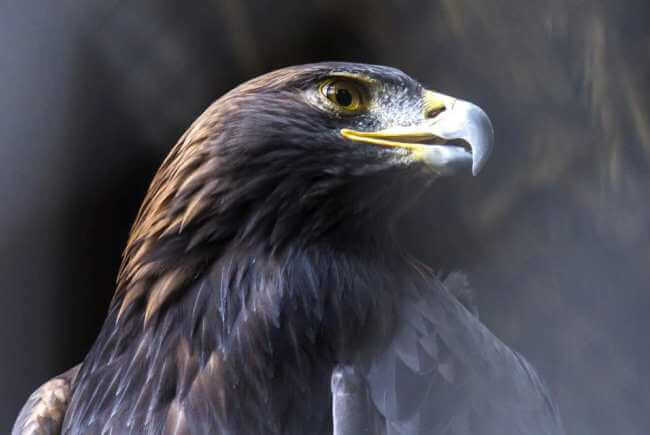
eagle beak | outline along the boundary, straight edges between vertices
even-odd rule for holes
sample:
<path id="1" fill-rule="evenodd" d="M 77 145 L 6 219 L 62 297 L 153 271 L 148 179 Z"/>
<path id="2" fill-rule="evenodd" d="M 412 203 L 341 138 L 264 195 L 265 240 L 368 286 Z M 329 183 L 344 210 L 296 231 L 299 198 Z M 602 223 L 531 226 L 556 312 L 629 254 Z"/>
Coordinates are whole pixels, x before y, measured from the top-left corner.
<path id="1" fill-rule="evenodd" d="M 343 129 L 339 132 L 348 139 L 389 147 L 396 147 L 408 150 L 413 159 L 426 162 L 437 172 L 442 175 L 454 174 L 460 170 L 471 168 L 473 175 L 477 175 L 488 159 L 493 147 L 494 139 L 493 127 L 488 117 L 482 109 L 471 103 L 427 90 L 423 95 L 425 119 L 418 124 L 406 127 L 397 127 L 371 132 Z"/>

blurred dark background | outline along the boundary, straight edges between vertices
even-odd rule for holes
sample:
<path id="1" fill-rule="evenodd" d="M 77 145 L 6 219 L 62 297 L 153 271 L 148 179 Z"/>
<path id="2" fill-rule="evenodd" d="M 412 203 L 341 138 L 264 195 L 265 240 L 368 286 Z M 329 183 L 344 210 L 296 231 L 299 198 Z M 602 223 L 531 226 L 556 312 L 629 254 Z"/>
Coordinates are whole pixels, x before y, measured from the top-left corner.
<path id="1" fill-rule="evenodd" d="M 476 102 L 490 114 L 496 128 L 497 148 L 482 175 L 438 182 L 427 199 L 430 206 L 406 217 L 403 238 L 436 269 L 465 269 L 476 290 L 482 318 L 504 341 L 527 356 L 547 380 L 560 405 L 570 435 L 641 434 L 650 431 L 650 344 L 648 339 L 650 298 L 650 92 L 650 7 L 648 1 L 610 1 L 552 0 L 543 2 L 446 0 L 434 1 L 240 1 L 61 1 L 5 0 L 0 3 L 0 339 L 0 432 L 6 433 L 29 393 L 45 380 L 81 361 L 97 334 L 106 311 L 128 229 L 155 169 L 190 122 L 214 99 L 242 81 L 278 67 L 321 60 L 347 60 L 396 66 L 436 90 Z"/>

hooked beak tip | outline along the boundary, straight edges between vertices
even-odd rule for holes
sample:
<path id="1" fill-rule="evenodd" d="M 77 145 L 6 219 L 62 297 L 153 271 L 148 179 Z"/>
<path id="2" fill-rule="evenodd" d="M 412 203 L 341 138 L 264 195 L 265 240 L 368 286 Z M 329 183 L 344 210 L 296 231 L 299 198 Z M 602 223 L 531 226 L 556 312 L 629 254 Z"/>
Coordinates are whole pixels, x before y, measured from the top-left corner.
<path id="1" fill-rule="evenodd" d="M 432 133 L 447 140 L 462 140 L 471 146 L 471 167 L 473 175 L 477 175 L 485 165 L 492 152 L 494 144 L 494 132 L 492 124 L 486 113 L 477 105 L 461 100 L 454 99 L 434 120 L 431 129 Z"/>

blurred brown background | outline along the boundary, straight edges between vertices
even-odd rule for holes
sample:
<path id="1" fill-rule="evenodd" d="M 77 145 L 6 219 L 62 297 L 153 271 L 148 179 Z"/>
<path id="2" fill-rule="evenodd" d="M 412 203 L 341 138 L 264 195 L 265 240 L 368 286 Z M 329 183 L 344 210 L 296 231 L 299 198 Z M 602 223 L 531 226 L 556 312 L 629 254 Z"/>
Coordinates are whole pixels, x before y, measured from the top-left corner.
<path id="1" fill-rule="evenodd" d="M 154 170 L 183 130 L 216 97 L 246 79 L 281 66 L 323 60 L 361 61 L 396 66 L 436 90 L 476 102 L 490 114 L 496 128 L 497 150 L 479 178 L 463 177 L 438 183 L 427 198 L 429 207 L 412 212 L 404 224 L 404 239 L 431 264 L 443 270 L 466 269 L 477 292 L 482 319 L 509 344 L 526 355 L 546 378 L 560 405 L 570 435 L 641 434 L 650 431 L 650 317 L 650 202 L 650 73 L 650 7 L 647 1 L 610 1 L 551 0 L 544 2 L 444 0 L 436 1 L 225 1 L 61 1 L 5 0 L 0 3 L 0 339 L 0 432 L 7 433 L 21 404 L 37 385 L 81 360 L 94 339 L 104 317 L 127 231 Z"/>

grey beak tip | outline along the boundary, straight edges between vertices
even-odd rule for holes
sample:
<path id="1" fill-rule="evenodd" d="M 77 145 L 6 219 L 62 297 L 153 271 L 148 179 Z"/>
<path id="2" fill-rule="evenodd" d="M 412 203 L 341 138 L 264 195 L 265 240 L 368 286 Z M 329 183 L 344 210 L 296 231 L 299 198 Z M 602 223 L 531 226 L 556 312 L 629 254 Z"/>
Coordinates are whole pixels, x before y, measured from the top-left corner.
<path id="1" fill-rule="evenodd" d="M 472 123 L 479 133 L 474 136 L 474 143 L 470 143 L 472 150 L 472 174 L 475 176 L 483 169 L 492 152 L 494 144 L 494 132 L 492 124 L 489 118 L 484 111 L 476 106 L 472 105 L 471 115 L 469 117 Z"/>
<path id="2" fill-rule="evenodd" d="M 476 148 L 477 153 L 473 154 L 472 168 L 472 172 L 473 176 L 477 176 L 486 164 L 491 154 L 493 147 L 492 142 L 494 141 L 491 139 L 486 145 Z"/>

